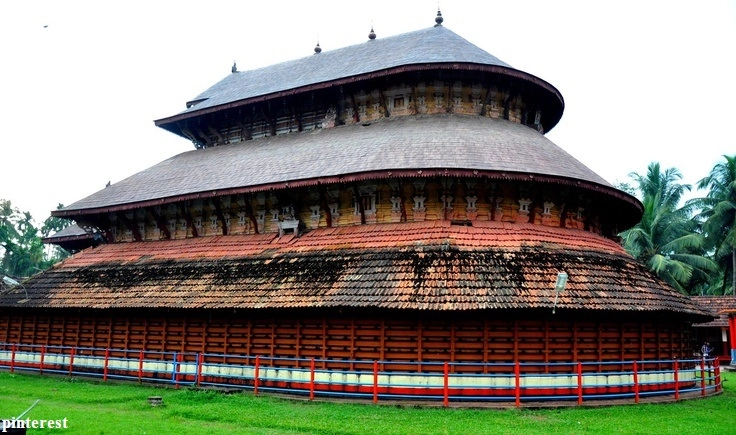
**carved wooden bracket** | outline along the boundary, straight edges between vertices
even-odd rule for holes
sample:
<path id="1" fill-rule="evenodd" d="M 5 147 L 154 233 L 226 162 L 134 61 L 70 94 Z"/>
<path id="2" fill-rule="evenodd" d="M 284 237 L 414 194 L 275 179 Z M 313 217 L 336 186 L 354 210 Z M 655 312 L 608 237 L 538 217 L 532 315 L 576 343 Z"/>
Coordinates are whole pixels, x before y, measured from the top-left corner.
<path id="1" fill-rule="evenodd" d="M 162 217 L 157 213 L 156 213 L 154 209 L 150 207 L 145 209 L 153 218 L 156 224 L 159 229 L 163 234 L 166 239 L 171 239 L 171 234 L 166 223 Z"/>
<path id="2" fill-rule="evenodd" d="M 187 227 L 191 229 L 193 238 L 194 237 L 198 237 L 198 232 L 196 227 L 194 224 L 191 216 L 187 210 L 185 210 L 183 204 L 179 203 L 179 212 L 184 219 L 187 225 Z"/>
<path id="3" fill-rule="evenodd" d="M 212 203 L 214 207 L 215 214 L 218 220 L 220 221 L 223 235 L 227 235 L 227 229 L 226 220 L 222 211 L 221 203 L 219 197 L 214 197 L 216 198 L 212 198 Z"/>
<path id="4" fill-rule="evenodd" d="M 142 241 L 142 236 L 136 224 L 129 219 L 122 213 L 118 213 L 117 216 L 118 220 L 124 223 L 126 227 L 130 230 L 133 236 L 134 240 L 139 242 Z"/>

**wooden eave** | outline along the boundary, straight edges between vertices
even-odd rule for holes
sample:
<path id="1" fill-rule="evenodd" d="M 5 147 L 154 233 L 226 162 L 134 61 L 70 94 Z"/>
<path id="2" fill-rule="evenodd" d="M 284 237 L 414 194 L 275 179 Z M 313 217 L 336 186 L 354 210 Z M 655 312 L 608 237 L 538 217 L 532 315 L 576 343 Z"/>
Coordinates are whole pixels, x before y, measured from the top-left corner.
<path id="1" fill-rule="evenodd" d="M 94 208 L 54 210 L 51 214 L 55 217 L 81 219 L 85 216 L 126 211 L 181 202 L 182 201 L 213 198 L 223 196 L 255 193 L 267 191 L 297 188 L 374 180 L 386 180 L 393 179 L 445 177 L 484 178 L 495 180 L 521 181 L 571 186 L 608 195 L 622 201 L 635 209 L 639 216 L 643 211 L 643 207 L 640 201 L 634 197 L 617 189 L 585 181 L 553 176 L 530 173 L 455 169 L 438 169 L 386 170 L 297 180 L 199 192 L 162 198 L 147 201 L 135 202 Z"/>

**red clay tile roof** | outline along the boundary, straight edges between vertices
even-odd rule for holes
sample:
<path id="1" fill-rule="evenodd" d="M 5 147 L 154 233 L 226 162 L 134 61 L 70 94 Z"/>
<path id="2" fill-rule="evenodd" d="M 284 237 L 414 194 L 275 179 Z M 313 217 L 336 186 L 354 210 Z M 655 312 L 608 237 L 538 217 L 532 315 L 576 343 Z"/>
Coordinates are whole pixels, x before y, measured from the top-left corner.
<path id="1" fill-rule="evenodd" d="M 736 310 L 736 296 L 693 296 L 692 299 L 697 303 L 717 317 L 717 318 L 710 322 L 705 323 L 695 324 L 696 327 L 728 327 L 728 313 Z"/>
<path id="2" fill-rule="evenodd" d="M 122 207 L 130 208 L 153 202 L 157 205 L 192 197 L 204 197 L 288 187 L 333 183 L 361 177 L 372 179 L 382 178 L 407 176 L 418 177 L 417 170 L 427 171 L 431 169 L 476 171 L 497 178 L 509 176 L 544 176 L 554 178 L 559 183 L 584 183 L 591 189 L 600 189 L 621 201 L 625 195 L 537 131 L 511 121 L 466 115 L 443 114 L 386 118 L 368 125 L 347 125 L 334 128 L 275 136 L 233 144 L 181 153 L 59 210 L 51 212 L 55 216 L 71 216 Z M 627 196 L 629 203 L 639 203 L 633 198 Z"/>
<path id="3" fill-rule="evenodd" d="M 569 280 L 557 303 L 558 311 L 572 309 L 681 312 L 702 321 L 709 318 L 707 311 L 669 287 L 625 253 L 617 243 L 588 232 L 536 225 L 487 222 L 474 227 L 452 225 L 446 221 L 369 225 L 319 229 L 298 237 L 268 235 L 242 236 L 233 235 L 169 241 L 110 244 L 88 249 L 24 283 L 30 299 L 20 303 L 25 296 L 20 288 L 0 295 L 0 306 L 104 308 L 145 307 L 172 308 L 244 308 L 365 307 L 432 310 L 551 308 L 554 300 L 554 285 L 558 271 L 568 272 Z"/>

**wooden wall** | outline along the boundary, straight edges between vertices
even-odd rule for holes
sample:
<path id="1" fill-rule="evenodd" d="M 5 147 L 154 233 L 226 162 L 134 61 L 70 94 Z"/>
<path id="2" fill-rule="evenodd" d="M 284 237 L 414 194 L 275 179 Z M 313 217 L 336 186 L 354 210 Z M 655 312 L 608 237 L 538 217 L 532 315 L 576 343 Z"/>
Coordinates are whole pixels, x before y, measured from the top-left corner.
<path id="1" fill-rule="evenodd" d="M 0 312 L 0 342 L 142 350 L 190 352 L 345 360 L 423 361 L 482 362 L 540 362 L 609 361 L 680 358 L 690 356 L 689 332 L 684 323 L 653 319 L 646 315 L 641 321 L 608 319 L 598 320 L 567 319 L 561 316 L 549 318 L 530 312 L 523 319 L 521 314 L 490 318 L 486 313 L 471 313 L 446 320 L 437 313 L 430 315 L 418 313 L 384 313 L 377 315 L 310 315 L 306 313 L 267 316 L 243 312 L 151 312 L 122 311 L 70 312 L 59 311 L 29 312 Z"/>

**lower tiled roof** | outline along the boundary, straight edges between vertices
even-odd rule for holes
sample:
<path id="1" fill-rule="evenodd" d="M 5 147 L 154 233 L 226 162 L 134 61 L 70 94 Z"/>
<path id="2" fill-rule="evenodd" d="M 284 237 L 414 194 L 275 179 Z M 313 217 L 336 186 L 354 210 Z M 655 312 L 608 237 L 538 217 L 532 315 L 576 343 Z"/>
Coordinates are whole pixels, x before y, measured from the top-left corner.
<path id="1" fill-rule="evenodd" d="M 628 255 L 615 242 L 585 231 L 529 224 L 485 222 L 469 226 L 452 225 L 446 221 L 368 225 L 319 229 L 300 236 L 234 235 L 177 240 L 112 244 L 86 250 L 23 283 L 29 297 L 19 288 L 0 294 L 0 307 L 151 308 L 255 308 L 358 307 L 435 310 L 551 308 L 555 297 L 554 286 L 558 271 L 570 275 L 565 291 L 559 294 L 558 310 L 575 309 L 641 311 L 672 311 L 696 316 L 700 321 L 709 320 L 710 314 L 690 299 L 673 290 Z"/>

